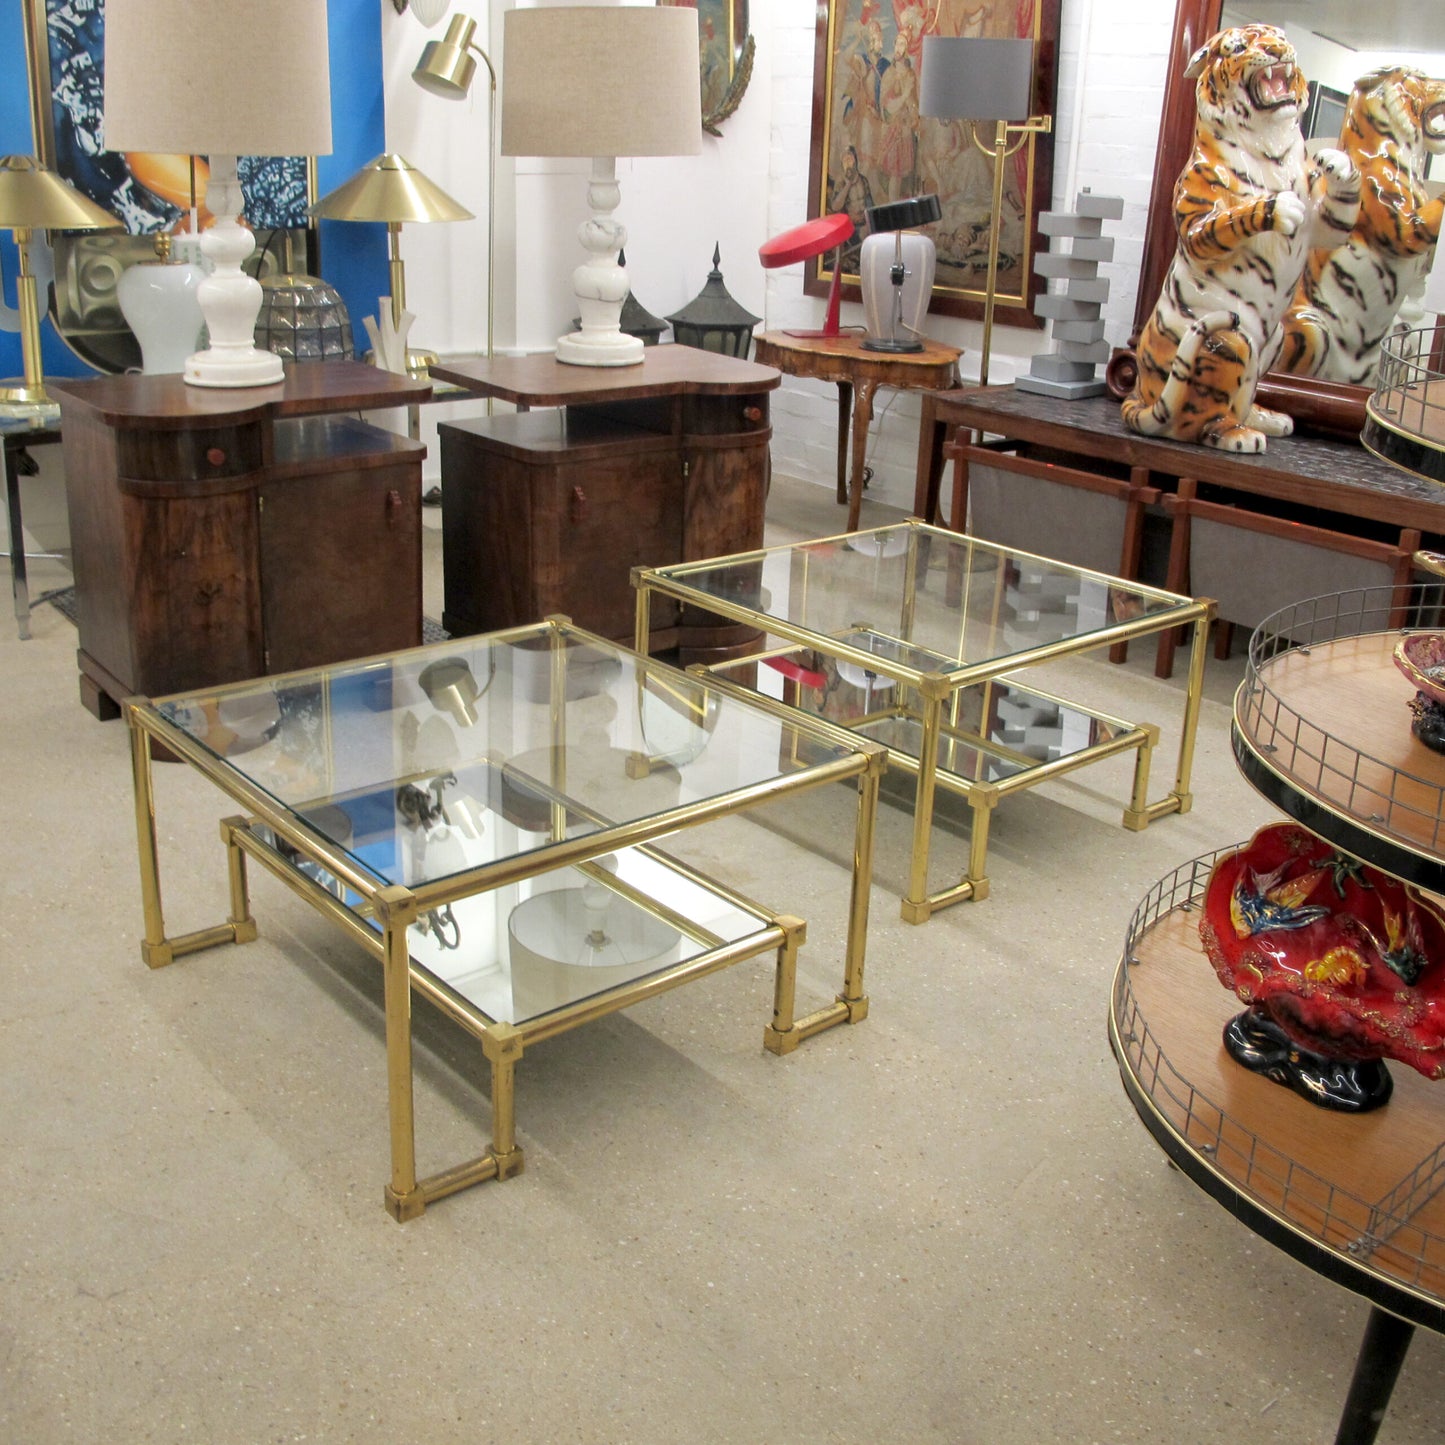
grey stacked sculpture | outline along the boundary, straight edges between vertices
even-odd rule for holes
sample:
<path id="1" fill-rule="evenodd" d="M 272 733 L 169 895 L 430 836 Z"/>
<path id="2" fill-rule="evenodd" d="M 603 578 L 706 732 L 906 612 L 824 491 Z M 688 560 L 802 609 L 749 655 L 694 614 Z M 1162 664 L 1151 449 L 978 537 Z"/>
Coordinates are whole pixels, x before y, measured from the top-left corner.
<path id="1" fill-rule="evenodd" d="M 1114 240 L 1102 234 L 1103 221 L 1122 218 L 1123 198 L 1093 194 L 1086 188 L 1079 194 L 1073 212 L 1043 212 L 1039 218 L 1040 231 L 1051 238 L 1051 250 L 1035 257 L 1034 270 L 1048 282 L 1059 280 L 1062 287 L 1042 293 L 1034 305 L 1034 313 L 1051 324 L 1052 351 L 1033 357 L 1029 373 L 1017 378 L 1018 388 L 1055 397 L 1074 398 L 1102 394 L 1107 384 L 1096 375 L 1096 366 L 1110 357 L 1101 312 L 1109 293 L 1109 281 L 1097 275 L 1099 263 L 1113 259 Z M 1072 243 L 1068 250 L 1057 249 L 1064 239 Z"/>

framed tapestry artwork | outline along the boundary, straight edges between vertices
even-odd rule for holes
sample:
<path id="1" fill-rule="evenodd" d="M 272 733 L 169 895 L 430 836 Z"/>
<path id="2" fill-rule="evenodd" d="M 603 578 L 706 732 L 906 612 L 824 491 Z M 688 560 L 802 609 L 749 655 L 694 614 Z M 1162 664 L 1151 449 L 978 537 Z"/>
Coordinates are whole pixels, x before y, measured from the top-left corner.
<path id="1" fill-rule="evenodd" d="M 841 259 L 845 299 L 860 300 L 857 266 L 868 206 L 931 193 L 939 197 L 943 216 L 932 231 L 938 257 L 930 311 L 953 316 L 982 317 L 985 297 L 992 190 L 992 159 L 971 142 L 968 123 L 919 116 L 919 78 L 924 35 L 1030 38 L 1035 42 L 1032 114 L 1055 113 L 1060 0 L 819 0 L 816 31 L 809 185 L 810 217 L 846 210 L 857 228 Z M 1038 328 L 1031 306 L 1043 285 L 1033 272 L 1033 255 L 1046 247 L 1037 231 L 1037 213 L 1051 202 L 1053 179 L 1052 135 L 1030 135 L 1016 154 L 1006 160 L 996 290 L 998 322 Z M 807 263 L 805 292 L 825 296 L 832 280 L 832 253 Z M 986 143 L 993 138 L 990 123 L 979 125 Z"/>
<path id="2" fill-rule="evenodd" d="M 49 312 L 59 334 L 81 359 L 103 371 L 121 371 L 140 364 L 139 348 L 120 314 L 115 288 L 120 274 L 132 263 L 154 259 L 153 233 L 174 230 L 194 201 L 202 228 L 209 219 L 203 201 L 208 172 L 205 157 L 122 154 L 103 149 L 104 51 L 104 0 L 23 0 L 32 122 L 39 160 L 122 221 L 126 231 L 51 235 L 56 278 Z M 256 275 L 272 274 L 285 266 L 302 273 L 317 266 L 316 231 L 305 215 L 316 190 L 314 160 L 302 157 L 239 157 L 238 168 L 245 202 L 244 217 L 255 233 L 259 251 L 246 266 Z"/>

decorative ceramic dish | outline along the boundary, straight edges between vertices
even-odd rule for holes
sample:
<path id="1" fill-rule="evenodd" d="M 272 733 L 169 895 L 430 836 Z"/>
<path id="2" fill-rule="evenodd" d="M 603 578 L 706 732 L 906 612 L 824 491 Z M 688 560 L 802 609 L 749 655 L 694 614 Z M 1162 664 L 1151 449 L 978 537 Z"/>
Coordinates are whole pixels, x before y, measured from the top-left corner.
<path id="1" fill-rule="evenodd" d="M 1445 632 L 1432 631 L 1406 633 L 1395 647 L 1393 657 L 1395 664 L 1417 689 L 1436 703 L 1445 705 Z"/>
<path id="2" fill-rule="evenodd" d="M 1279 1028 L 1300 1047 L 1331 1060 L 1396 1059 L 1432 1079 L 1445 1077 L 1445 920 L 1421 892 L 1336 850 L 1295 823 L 1279 823 L 1263 827 L 1246 846 L 1218 860 L 1206 891 L 1200 931 L 1205 950 L 1222 984 Z"/>

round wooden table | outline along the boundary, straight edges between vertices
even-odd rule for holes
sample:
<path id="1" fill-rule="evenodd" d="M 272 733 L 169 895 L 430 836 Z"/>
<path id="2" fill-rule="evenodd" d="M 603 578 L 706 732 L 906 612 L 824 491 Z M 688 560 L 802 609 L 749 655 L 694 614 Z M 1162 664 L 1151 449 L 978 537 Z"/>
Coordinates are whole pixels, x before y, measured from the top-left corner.
<path id="1" fill-rule="evenodd" d="M 1129 927 L 1111 998 L 1108 1031 L 1127 1094 L 1155 1141 L 1184 1173 L 1262 1238 L 1370 1302 L 1371 1311 L 1336 1437 L 1337 1445 L 1365 1445 L 1374 1440 L 1416 1326 L 1445 1331 L 1445 1089 L 1403 1065 L 1393 1066 L 1394 1092 L 1387 1107 L 1354 1116 L 1323 1109 L 1234 1062 L 1221 1044 L 1221 1030 L 1240 1004 L 1216 979 L 1201 943 L 1199 925 L 1209 873 L 1220 855 L 1194 860 L 1159 881 L 1138 907 Z M 1234 702 L 1233 747 L 1242 774 L 1265 796 L 1311 833 L 1375 868 L 1433 892 L 1445 887 L 1445 761 L 1411 735 L 1412 686 L 1391 661 L 1400 632 L 1386 625 L 1399 589 L 1381 587 L 1310 600 L 1269 617 L 1251 639 L 1248 670 Z M 1445 600 L 1445 586 L 1409 588 L 1412 615 L 1435 617 Z"/>
<path id="2" fill-rule="evenodd" d="M 757 334 L 753 360 L 790 375 L 835 382 L 838 388 L 839 423 L 837 463 L 837 500 L 849 504 L 847 531 L 859 529 L 869 427 L 872 419 L 874 394 L 879 386 L 934 391 L 956 386 L 956 366 L 962 350 L 927 338 L 920 338 L 922 350 L 904 353 L 867 350 L 862 332 L 845 332 L 829 337 L 793 336 L 781 331 Z M 848 465 L 851 424 L 851 465 Z"/>

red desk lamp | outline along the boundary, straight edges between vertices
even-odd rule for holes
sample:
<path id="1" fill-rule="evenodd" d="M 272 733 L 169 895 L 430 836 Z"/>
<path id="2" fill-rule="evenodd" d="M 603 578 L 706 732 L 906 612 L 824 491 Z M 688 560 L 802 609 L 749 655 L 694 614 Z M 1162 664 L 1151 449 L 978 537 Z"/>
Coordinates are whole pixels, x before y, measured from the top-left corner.
<path id="1" fill-rule="evenodd" d="M 840 334 L 839 319 L 841 292 L 841 247 L 854 232 L 854 224 L 846 213 L 834 213 L 810 220 L 764 243 L 759 249 L 759 259 L 764 269 L 773 269 L 812 259 L 835 247 L 832 276 L 823 330 L 787 330 L 784 334 L 797 338 L 833 337 Z"/>

